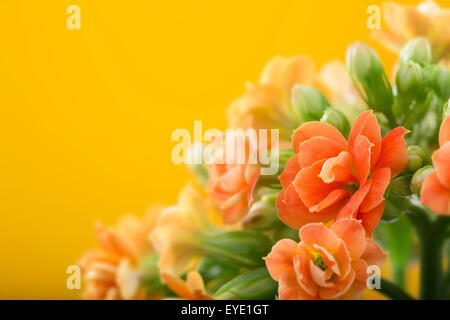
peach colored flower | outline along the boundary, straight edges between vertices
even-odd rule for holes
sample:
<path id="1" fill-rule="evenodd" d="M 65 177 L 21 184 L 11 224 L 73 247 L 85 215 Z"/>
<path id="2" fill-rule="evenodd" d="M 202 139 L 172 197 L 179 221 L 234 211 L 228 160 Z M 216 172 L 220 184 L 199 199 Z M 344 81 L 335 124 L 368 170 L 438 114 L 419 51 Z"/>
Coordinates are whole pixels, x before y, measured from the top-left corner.
<path id="1" fill-rule="evenodd" d="M 281 300 L 353 299 L 359 297 L 366 286 L 367 276 L 367 266 L 376 265 L 380 267 L 383 263 L 386 255 L 376 242 L 366 237 L 365 230 L 357 220 L 351 219 L 343 219 L 334 223 L 329 229 L 323 223 L 311 223 L 301 228 L 299 234 L 302 242 L 298 243 L 289 239 L 283 239 L 276 243 L 269 254 L 265 259 L 267 267 L 273 279 L 279 282 L 279 296 Z"/>
<path id="2" fill-rule="evenodd" d="M 406 143 L 403 137 L 408 131 L 402 127 L 395 128 L 382 139 L 379 125 L 372 111 L 366 111 L 359 115 L 352 128 L 347 141 L 335 127 L 321 122 L 309 122 L 302 125 L 294 132 L 293 143 L 295 154 L 287 163 L 280 179 L 283 188 L 278 197 L 277 202 L 278 214 L 281 220 L 291 227 L 297 229 L 310 222 L 327 222 L 336 218 L 340 219 L 349 217 L 361 220 L 369 237 L 378 223 L 384 208 L 384 200 L 383 195 L 391 179 L 405 168 L 407 161 Z"/>
<path id="3" fill-rule="evenodd" d="M 297 84 L 310 86 L 319 89 L 328 99 L 331 103 L 342 111 L 352 120 L 354 112 L 352 105 L 361 105 L 362 103 L 343 64 L 338 61 L 333 61 L 325 65 L 319 73 L 315 70 L 314 63 L 310 57 L 303 55 L 298 55 L 289 58 L 278 56 L 269 61 L 262 72 L 259 83 L 248 85 L 247 92 L 232 103 L 226 111 L 230 128 L 255 129 L 280 129 L 280 145 L 290 140 L 292 132 L 300 123 L 291 106 L 291 90 Z"/>
<path id="4" fill-rule="evenodd" d="M 215 144 L 214 156 L 209 160 L 208 168 L 210 179 L 207 186 L 207 192 L 214 200 L 222 214 L 223 223 L 228 224 L 233 224 L 239 222 L 247 213 L 249 208 L 248 205 L 251 198 L 251 194 L 260 172 L 257 155 L 258 149 L 257 141 L 253 141 L 243 132 L 236 132 L 234 136 L 225 135 L 216 138 L 222 139 L 223 143 Z M 242 139 L 244 148 L 241 150 L 238 149 L 237 139 Z M 232 141 L 228 138 L 237 138 Z M 245 153 L 240 156 L 241 151 Z M 234 153 L 234 157 L 229 155 Z M 230 158 L 228 161 L 227 156 Z"/>
<path id="5" fill-rule="evenodd" d="M 424 37 L 430 42 L 435 61 L 439 61 L 444 62 L 449 59 L 450 49 L 450 9 L 442 9 L 433 1 L 425 1 L 414 7 L 390 2 L 383 4 L 383 20 L 387 25 L 388 30 L 374 30 L 373 37 L 383 45 L 387 49 L 395 53 L 400 52 L 401 48 L 410 40 L 416 37 Z"/>
<path id="6" fill-rule="evenodd" d="M 216 230 L 208 218 L 211 214 L 212 208 L 190 182 L 180 193 L 177 205 L 166 209 L 162 213 L 159 219 L 156 227 L 151 235 L 151 240 L 156 250 L 160 253 L 159 266 L 161 273 L 169 273 L 178 276 L 190 270 L 201 255 L 201 241 L 202 237 L 209 235 Z"/>
<path id="7" fill-rule="evenodd" d="M 204 284 L 203 280 L 200 274 L 196 271 L 192 271 L 188 273 L 186 282 L 180 279 L 180 278 L 167 273 L 162 272 L 161 276 L 163 280 L 170 289 L 182 298 L 189 300 L 213 300 L 213 297 L 207 293 Z"/>
<path id="8" fill-rule="evenodd" d="M 100 245 L 100 249 L 95 249 L 87 251 L 82 257 L 79 262 L 81 268 L 85 279 L 85 289 L 83 295 L 85 299 L 129 299 L 152 298 L 160 298 L 156 295 L 147 298 L 140 286 L 140 273 L 138 269 L 138 259 L 155 251 L 147 238 L 155 226 L 161 210 L 160 206 L 153 206 L 148 211 L 142 220 L 134 216 L 126 216 L 119 220 L 117 224 L 114 228 L 108 228 L 99 223 L 95 226 L 97 239 Z"/>
<path id="9" fill-rule="evenodd" d="M 432 154 L 432 158 L 435 170 L 426 177 L 422 187 L 420 196 L 423 203 L 430 209 L 439 214 L 450 215 L 450 115 L 447 115 L 443 122 L 442 122 L 439 134 L 439 142 L 440 148 Z"/>

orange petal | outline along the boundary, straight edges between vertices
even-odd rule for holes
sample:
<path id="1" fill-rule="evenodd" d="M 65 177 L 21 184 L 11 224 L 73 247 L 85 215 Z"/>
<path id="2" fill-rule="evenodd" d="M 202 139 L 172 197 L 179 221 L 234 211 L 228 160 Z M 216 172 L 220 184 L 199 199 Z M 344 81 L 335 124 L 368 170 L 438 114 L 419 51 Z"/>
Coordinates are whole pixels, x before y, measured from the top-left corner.
<path id="1" fill-rule="evenodd" d="M 310 296 L 316 296 L 317 292 L 317 285 L 313 282 L 309 266 L 309 260 L 305 257 L 300 255 L 296 255 L 293 260 L 295 274 L 297 278 L 297 282 L 302 289 Z"/>
<path id="2" fill-rule="evenodd" d="M 450 115 L 446 115 L 446 117 L 443 121 L 440 128 L 439 137 L 439 142 L 440 146 L 443 146 L 446 142 L 450 141 Z"/>
<path id="3" fill-rule="evenodd" d="M 371 180 L 368 180 L 364 185 L 357 190 L 346 204 L 341 208 L 337 217 L 337 221 L 338 220 L 346 218 L 355 218 L 361 204 L 368 193 L 370 189 L 371 184 Z"/>
<path id="4" fill-rule="evenodd" d="M 292 228 L 297 229 L 311 222 L 327 222 L 334 218 L 336 214 L 336 210 L 334 208 L 326 209 L 320 212 L 315 212 L 311 213 L 307 207 L 305 206 L 295 190 L 294 186 L 291 184 L 288 188 L 281 191 L 277 199 L 276 205 L 278 209 L 278 216 L 283 222 Z"/>
<path id="5" fill-rule="evenodd" d="M 350 272 L 351 270 L 351 259 L 350 254 L 348 250 L 344 241 L 340 240 L 340 244 L 338 248 L 334 253 L 334 257 L 337 263 L 339 269 L 339 273 L 335 273 L 338 275 L 338 279 L 341 280 L 346 278 Z"/>
<path id="6" fill-rule="evenodd" d="M 295 177 L 300 170 L 301 169 L 299 165 L 298 156 L 296 153 L 293 157 L 288 160 L 284 169 L 282 173 L 279 177 L 281 183 L 284 188 L 288 186 L 295 178 Z"/>
<path id="7" fill-rule="evenodd" d="M 161 277 L 164 283 L 174 292 L 179 296 L 185 299 L 190 300 L 195 300 L 195 297 L 186 282 L 177 277 L 165 272 L 161 272 Z"/>
<path id="8" fill-rule="evenodd" d="M 280 300 L 314 300 L 315 297 L 307 294 L 300 286 L 297 281 L 297 278 L 294 272 L 286 273 L 281 277 L 279 283 L 279 287 L 278 291 Z"/>
<path id="9" fill-rule="evenodd" d="M 433 153 L 432 158 L 436 171 L 435 171 L 438 178 L 442 185 L 447 188 L 450 188 L 450 141 L 443 144 L 440 149 L 439 149 Z"/>
<path id="10" fill-rule="evenodd" d="M 279 241 L 273 246 L 271 251 L 265 259 L 266 265 L 272 278 L 277 281 L 279 281 L 283 274 L 293 270 L 293 257 L 299 253 L 299 249 L 298 245 L 295 241 L 288 239 L 284 239 Z"/>
<path id="11" fill-rule="evenodd" d="M 347 190 L 343 189 L 337 189 L 335 190 L 334 190 L 324 199 L 316 206 L 315 211 L 320 212 L 333 206 L 350 197 L 351 193 Z"/>
<path id="12" fill-rule="evenodd" d="M 422 187 L 420 196 L 422 203 L 423 203 L 434 212 L 445 215 L 450 215 L 450 189 L 441 184 L 438 178 L 436 171 L 434 171 L 426 177 Z"/>
<path id="13" fill-rule="evenodd" d="M 357 137 L 361 135 L 366 137 L 373 145 L 372 152 L 370 158 L 370 163 L 372 167 L 377 161 L 379 157 L 381 149 L 381 131 L 375 116 L 371 109 L 360 114 L 353 125 L 349 135 L 348 143 L 351 151 L 353 150 Z"/>
<path id="14" fill-rule="evenodd" d="M 378 169 L 373 172 L 371 180 L 372 180 L 371 186 L 369 191 L 361 205 L 360 211 L 367 212 L 371 210 L 380 204 L 384 199 L 383 195 L 384 195 L 386 189 L 389 184 L 391 176 L 390 173 L 390 169 L 386 167 L 387 168 Z"/>
<path id="15" fill-rule="evenodd" d="M 355 271 L 351 270 L 347 277 L 343 280 L 334 282 L 335 286 L 332 288 L 320 288 L 318 293 L 321 299 L 336 299 L 345 294 L 349 289 L 352 285 L 355 279 Z"/>
<path id="16" fill-rule="evenodd" d="M 333 157 L 335 157 L 344 150 L 341 143 L 339 143 L 332 139 L 325 137 L 320 136 L 316 136 L 302 142 L 299 147 L 299 163 L 302 168 L 308 167 L 316 162 L 316 161 Z"/>
<path id="17" fill-rule="evenodd" d="M 309 260 L 309 266 L 312 279 L 319 287 L 334 287 L 334 284 L 331 282 L 326 281 L 328 280 L 324 271 L 320 268 L 314 264 L 313 260 Z"/>
<path id="18" fill-rule="evenodd" d="M 341 181 L 356 181 L 357 177 L 352 173 L 353 166 L 353 162 L 352 157 L 348 151 L 342 151 L 338 156 L 327 159 L 324 163 L 320 172 L 319 177 L 326 183 L 330 183 L 334 181 L 338 182 Z"/>
<path id="19" fill-rule="evenodd" d="M 350 256 L 352 259 L 361 257 L 364 252 L 365 248 L 365 239 L 366 235 L 363 226 L 357 220 L 351 219 L 344 219 L 336 221 L 330 228 L 341 240 L 343 240 L 345 244 Z"/>
<path id="20" fill-rule="evenodd" d="M 326 137 L 331 139 L 335 141 L 341 145 L 345 150 L 347 147 L 347 142 L 342 134 L 333 126 L 322 122 L 314 121 L 303 123 L 299 128 L 294 131 L 293 138 L 293 147 L 296 154 L 299 150 L 300 144 L 304 141 L 308 140 L 313 137 L 318 136 Z"/>
<path id="21" fill-rule="evenodd" d="M 376 207 L 371 210 L 367 212 L 359 212 L 356 217 L 357 219 L 361 220 L 361 222 L 366 231 L 366 235 L 367 237 L 371 237 L 383 214 L 385 202 L 384 204 L 384 201 Z"/>
<path id="22" fill-rule="evenodd" d="M 370 172 L 371 164 L 371 156 L 372 150 L 374 146 L 366 136 L 360 135 L 355 140 L 353 146 L 352 152 L 354 165 L 357 172 L 360 185 L 363 185 L 366 181 Z"/>
<path id="23" fill-rule="evenodd" d="M 406 147 L 406 142 L 403 136 L 410 131 L 402 127 L 397 127 L 392 130 L 383 138 L 382 143 L 382 147 L 379 159 L 374 168 L 378 168 L 389 167 L 391 170 L 391 176 L 393 177 L 403 171 L 407 164 L 408 160 L 408 153 Z"/>
<path id="24" fill-rule="evenodd" d="M 384 262 L 387 255 L 383 250 L 376 242 L 371 239 L 366 238 L 366 249 L 364 253 L 360 258 L 366 262 L 368 266 L 372 265 L 376 265 L 380 267 L 382 266 Z"/>
<path id="25" fill-rule="evenodd" d="M 326 250 L 331 253 L 335 252 L 340 245 L 340 241 L 336 234 L 329 229 L 322 223 L 311 223 L 301 228 L 299 232 L 300 237 L 302 246 L 308 249 L 311 253 L 316 251 L 314 245 L 318 245 Z"/>
<path id="26" fill-rule="evenodd" d="M 321 170 L 325 160 L 320 160 L 322 161 L 318 161 L 311 166 L 300 170 L 295 179 L 293 183 L 295 189 L 302 200 L 307 207 L 310 208 L 317 205 L 324 199 L 334 190 L 341 187 L 343 185 L 339 182 L 325 183 L 319 176 Z"/>

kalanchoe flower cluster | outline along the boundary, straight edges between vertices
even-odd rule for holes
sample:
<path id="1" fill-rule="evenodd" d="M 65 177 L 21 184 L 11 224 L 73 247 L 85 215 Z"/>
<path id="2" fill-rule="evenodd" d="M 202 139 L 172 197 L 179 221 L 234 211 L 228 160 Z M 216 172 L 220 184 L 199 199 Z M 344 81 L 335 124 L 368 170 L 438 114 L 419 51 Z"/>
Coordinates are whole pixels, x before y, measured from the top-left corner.
<path id="1" fill-rule="evenodd" d="M 450 29 L 449 9 L 441 9 L 432 1 L 415 7 L 387 4 L 384 8 L 388 30 L 375 32 L 376 38 L 399 54 L 394 80 L 390 80 L 377 53 L 367 45 L 358 42 L 349 46 L 345 65 L 337 61 L 329 62 L 316 73 L 312 59 L 306 56 L 276 57 L 267 64 L 258 83 L 250 85 L 245 93 L 231 104 L 227 113 L 230 128 L 242 130 L 244 149 L 240 162 L 226 162 L 227 156 L 236 151 L 226 143 L 208 146 L 208 164 L 197 164 L 191 168 L 198 185 L 190 183 L 181 191 L 177 205 L 153 210 L 144 219 L 128 218 L 112 229 L 98 224 L 96 230 L 100 249 L 87 252 L 80 261 L 85 278 L 84 297 L 96 299 L 136 299 L 167 298 L 200 299 L 355 299 L 362 298 L 369 278 L 369 267 L 380 268 L 389 256 L 394 276 L 391 282 L 383 278 L 379 291 L 393 299 L 411 298 L 403 291 L 408 264 L 416 255 L 420 260 L 420 299 L 450 299 L 450 282 L 441 280 L 446 276 L 450 280 L 450 268 L 444 264 L 443 247 L 450 233 L 450 119 L 448 102 L 450 97 L 450 72 L 448 68 Z M 253 157 L 251 151 L 261 148 L 245 135 L 247 129 L 280 129 L 279 147 L 268 139 L 269 151 L 277 155 L 278 171 L 270 175 L 260 174 L 267 164 Z M 414 229 L 420 250 L 412 250 Z"/>

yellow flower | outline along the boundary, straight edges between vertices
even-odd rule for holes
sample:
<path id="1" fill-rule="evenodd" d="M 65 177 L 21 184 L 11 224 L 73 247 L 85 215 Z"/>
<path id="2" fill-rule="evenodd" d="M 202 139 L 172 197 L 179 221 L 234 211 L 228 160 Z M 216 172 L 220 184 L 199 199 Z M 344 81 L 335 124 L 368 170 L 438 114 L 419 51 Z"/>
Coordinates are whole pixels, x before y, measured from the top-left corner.
<path id="1" fill-rule="evenodd" d="M 115 227 L 105 227 L 102 223 L 97 223 L 95 229 L 100 248 L 87 251 L 82 257 L 79 262 L 81 268 L 85 279 L 85 289 L 83 293 L 84 298 L 89 299 L 131 299 L 156 298 L 158 296 L 146 297 L 140 286 L 141 274 L 138 268 L 139 259 L 144 256 L 151 254 L 154 250 L 148 239 L 148 235 L 151 233 L 155 226 L 161 211 L 160 206 L 154 206 L 148 210 L 143 219 L 129 215 L 120 219 Z"/>
<path id="2" fill-rule="evenodd" d="M 178 205 L 165 209 L 159 219 L 157 226 L 151 236 L 152 243 L 160 254 L 159 265 L 161 273 L 169 273 L 177 276 L 186 272 L 194 265 L 201 253 L 201 239 L 215 232 L 216 228 L 208 221 L 208 217 L 211 213 L 212 208 L 205 202 L 205 200 L 193 186 L 190 182 L 182 191 L 179 196 Z"/>
<path id="3" fill-rule="evenodd" d="M 168 273 L 162 273 L 161 276 L 163 280 L 170 289 L 182 298 L 189 300 L 211 300 L 214 298 L 207 293 L 204 284 L 204 282 L 200 274 L 196 271 L 192 271 L 188 273 L 186 282 L 179 278 Z"/>
<path id="4" fill-rule="evenodd" d="M 291 90 L 296 84 L 314 87 L 320 90 L 327 98 L 332 105 L 337 107 L 347 115 L 354 119 L 355 112 L 347 106 L 361 105 L 361 101 L 354 88 L 345 66 L 340 61 L 331 61 L 322 68 L 320 72 L 316 72 L 313 60 L 306 55 L 298 55 L 289 58 L 278 56 L 269 61 L 262 72 L 259 83 L 255 84 L 249 84 L 245 93 L 231 104 L 226 112 L 230 128 L 279 129 L 281 144 L 290 140 L 293 131 L 300 123 L 301 119 L 297 118 L 291 106 Z"/>
<path id="5" fill-rule="evenodd" d="M 385 3 L 383 6 L 383 18 L 387 25 L 387 30 L 374 30 L 373 37 L 383 45 L 387 49 L 395 53 L 400 52 L 401 48 L 410 40 L 416 37 L 424 37 L 430 42 L 432 49 L 434 61 L 447 64 L 450 57 L 450 9 L 441 9 L 438 4 L 431 0 L 420 3 L 416 7 L 392 3 Z"/>

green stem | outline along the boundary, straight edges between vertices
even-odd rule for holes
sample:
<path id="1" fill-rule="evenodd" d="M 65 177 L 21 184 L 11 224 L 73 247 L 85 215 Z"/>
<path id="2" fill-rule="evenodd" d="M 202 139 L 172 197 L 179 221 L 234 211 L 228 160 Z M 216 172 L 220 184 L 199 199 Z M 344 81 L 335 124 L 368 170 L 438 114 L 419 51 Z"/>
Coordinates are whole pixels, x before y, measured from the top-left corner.
<path id="1" fill-rule="evenodd" d="M 432 221 L 428 216 L 425 210 L 418 206 L 411 206 L 407 211 L 409 217 L 417 232 L 420 243 L 421 278 L 420 299 L 438 299 L 442 296 L 443 272 L 443 263 L 442 259 L 443 253 L 443 247 L 448 225 L 450 221 L 449 217 L 439 216 Z"/>
<path id="2" fill-rule="evenodd" d="M 391 282 L 383 278 L 381 280 L 381 284 L 380 289 L 378 289 L 383 295 L 394 300 L 413 300 L 413 298 L 397 286 Z"/>

